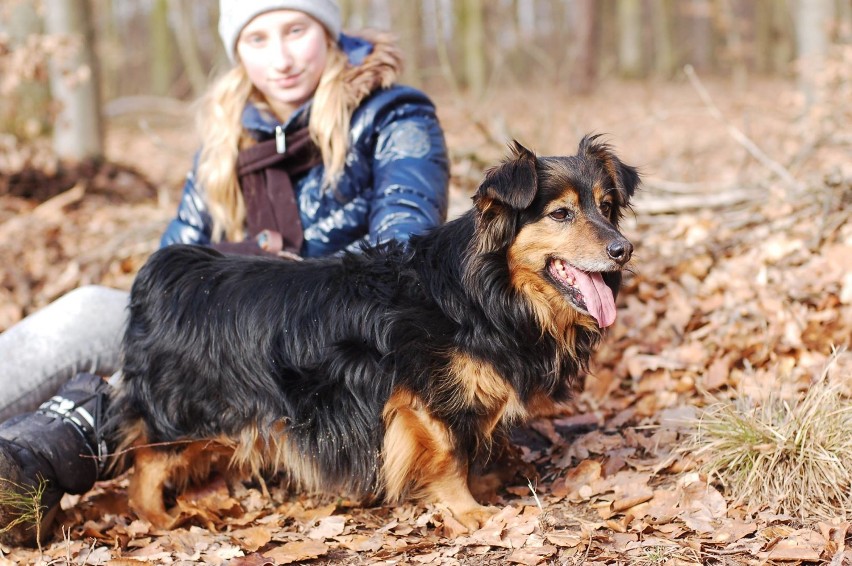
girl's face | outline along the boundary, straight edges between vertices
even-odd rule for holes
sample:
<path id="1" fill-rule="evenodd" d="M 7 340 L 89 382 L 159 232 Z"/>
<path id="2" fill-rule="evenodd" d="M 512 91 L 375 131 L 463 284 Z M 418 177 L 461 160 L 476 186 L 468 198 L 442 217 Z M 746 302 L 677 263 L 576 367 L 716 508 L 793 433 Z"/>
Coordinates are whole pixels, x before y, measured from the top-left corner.
<path id="1" fill-rule="evenodd" d="M 328 43 L 326 31 L 321 23 L 305 13 L 293 10 L 275 10 L 258 15 L 243 28 L 237 41 L 236 52 L 252 84 L 260 91 L 279 118 L 284 120 L 297 108 L 312 98 L 323 73 L 328 55 Z"/>

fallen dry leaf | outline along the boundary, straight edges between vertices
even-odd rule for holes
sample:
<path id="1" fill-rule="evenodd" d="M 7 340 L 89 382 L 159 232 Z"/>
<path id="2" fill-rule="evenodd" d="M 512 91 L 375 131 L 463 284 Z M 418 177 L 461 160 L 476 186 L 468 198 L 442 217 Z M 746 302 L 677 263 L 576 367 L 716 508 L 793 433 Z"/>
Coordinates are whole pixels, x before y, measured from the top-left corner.
<path id="1" fill-rule="evenodd" d="M 329 551 L 329 547 L 324 543 L 317 541 L 307 540 L 309 541 L 289 542 L 283 545 L 264 552 L 262 555 L 275 561 L 275 564 L 288 564 L 300 561 L 313 559 L 324 555 Z"/>
<path id="2" fill-rule="evenodd" d="M 557 549 L 555 546 L 545 545 L 543 546 L 530 548 L 528 547 L 515 549 L 506 559 L 509 563 L 522 564 L 528 566 L 536 566 L 557 553 Z"/>
<path id="3" fill-rule="evenodd" d="M 323 540 L 338 536 L 344 532 L 346 521 L 345 517 L 339 515 L 335 515 L 321 518 L 314 527 L 307 532 L 307 537 L 314 540 Z"/>
<path id="4" fill-rule="evenodd" d="M 272 540 L 273 530 L 267 526 L 256 526 L 248 528 L 231 531 L 230 536 L 239 544 L 241 548 L 248 552 L 254 552 L 263 547 Z"/>
<path id="5" fill-rule="evenodd" d="M 757 528 L 756 522 L 744 522 L 732 520 L 723 523 L 712 535 L 712 540 L 717 543 L 722 543 L 726 544 L 738 541 L 743 538 L 754 533 Z"/>
<path id="6" fill-rule="evenodd" d="M 588 487 L 593 483 L 601 478 L 602 472 L 602 467 L 600 462 L 592 460 L 584 460 L 571 469 L 561 478 L 555 482 L 551 490 L 551 495 L 558 498 L 567 498 L 571 501 L 580 501 L 588 499 L 592 494 L 587 490 L 581 494 L 582 487 Z"/>

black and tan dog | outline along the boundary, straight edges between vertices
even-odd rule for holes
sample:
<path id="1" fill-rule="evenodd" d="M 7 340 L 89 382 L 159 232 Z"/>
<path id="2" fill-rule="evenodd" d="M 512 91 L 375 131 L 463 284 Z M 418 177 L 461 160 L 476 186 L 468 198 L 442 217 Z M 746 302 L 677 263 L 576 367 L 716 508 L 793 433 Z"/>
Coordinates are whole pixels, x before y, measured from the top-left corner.
<path id="1" fill-rule="evenodd" d="M 538 157 L 516 143 L 508 160 L 488 171 L 469 212 L 405 246 L 384 245 L 336 258 L 298 262 L 227 256 L 202 247 L 170 246 L 155 253 L 139 273 L 132 289 L 123 383 L 111 409 L 136 465 L 130 488 L 131 504 L 140 516 L 166 528 L 175 521 L 164 505 L 163 489 L 206 474 L 216 457 L 243 475 L 283 472 L 301 488 L 393 502 L 408 497 L 443 503 L 467 528 L 475 528 L 493 512 L 475 502 L 467 483 L 470 465 L 488 456 L 495 434 L 570 395 L 572 384 L 615 314 L 614 298 L 633 247 L 616 226 L 640 179 L 635 169 L 623 163 L 596 137 L 585 137 L 574 157 Z"/>

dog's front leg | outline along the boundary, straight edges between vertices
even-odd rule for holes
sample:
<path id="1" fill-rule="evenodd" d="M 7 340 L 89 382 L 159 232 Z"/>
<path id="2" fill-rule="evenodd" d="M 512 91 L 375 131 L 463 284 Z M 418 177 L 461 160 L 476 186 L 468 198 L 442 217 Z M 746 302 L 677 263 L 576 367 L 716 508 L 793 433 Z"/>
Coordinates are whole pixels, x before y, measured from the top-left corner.
<path id="1" fill-rule="evenodd" d="M 446 425 L 430 415 L 424 404 L 413 394 L 406 390 L 397 390 L 386 405 L 384 410 L 385 432 L 383 447 L 383 476 L 386 495 L 389 500 L 398 500 L 407 495 L 427 501 L 445 505 L 459 522 L 471 531 L 481 527 L 488 518 L 496 512 L 495 508 L 482 506 L 474 498 L 470 491 L 467 480 L 467 462 L 460 461 L 452 441 L 452 436 Z"/>

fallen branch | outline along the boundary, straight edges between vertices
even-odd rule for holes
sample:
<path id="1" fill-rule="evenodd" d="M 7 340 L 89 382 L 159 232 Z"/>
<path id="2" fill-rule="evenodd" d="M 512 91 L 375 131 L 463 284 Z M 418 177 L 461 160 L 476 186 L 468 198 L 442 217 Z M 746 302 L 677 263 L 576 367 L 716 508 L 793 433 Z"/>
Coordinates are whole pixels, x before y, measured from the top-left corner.
<path id="1" fill-rule="evenodd" d="M 128 96 L 115 99 L 106 103 L 103 110 L 105 117 L 113 118 L 128 114 L 159 114 L 166 117 L 186 119 L 190 114 L 190 104 L 174 98 L 153 96 Z"/>
<path id="2" fill-rule="evenodd" d="M 55 196 L 39 205 L 27 214 L 19 215 L 8 220 L 0 225 L 0 241 L 13 241 L 13 235 L 30 225 L 34 220 L 43 222 L 53 218 L 58 221 L 62 210 L 66 207 L 81 200 L 85 194 L 86 184 L 81 181 L 68 190 Z"/>
<path id="3" fill-rule="evenodd" d="M 739 143 L 758 161 L 774 173 L 790 188 L 797 192 L 803 191 L 804 185 L 795 179 L 791 173 L 779 163 L 771 158 L 738 128 L 728 121 L 713 101 L 709 93 L 701 82 L 694 69 L 691 65 L 685 65 L 684 70 L 692 85 L 696 90 L 704 103 L 708 108 L 712 115 L 726 125 L 728 133 Z"/>
<path id="4" fill-rule="evenodd" d="M 702 194 L 669 196 L 662 198 L 647 195 L 647 193 L 643 193 L 636 198 L 635 209 L 642 214 L 649 215 L 669 214 L 693 210 L 723 208 L 756 201 L 758 196 L 744 189 L 713 194 L 701 193 Z"/>
<path id="5" fill-rule="evenodd" d="M 709 182 L 699 182 L 693 183 L 673 181 L 655 178 L 643 178 L 642 182 L 643 190 L 649 190 L 653 192 L 694 195 L 699 194 L 716 194 L 724 192 L 729 192 L 738 187 L 734 184 L 730 184 L 723 186 L 717 183 Z"/>

